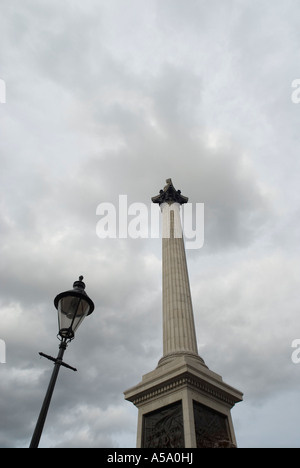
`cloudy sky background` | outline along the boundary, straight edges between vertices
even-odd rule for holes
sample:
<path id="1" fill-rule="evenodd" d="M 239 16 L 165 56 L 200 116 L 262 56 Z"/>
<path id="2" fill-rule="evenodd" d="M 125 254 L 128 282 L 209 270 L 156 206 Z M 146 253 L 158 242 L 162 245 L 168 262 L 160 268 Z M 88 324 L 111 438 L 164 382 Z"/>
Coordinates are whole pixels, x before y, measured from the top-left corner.
<path id="1" fill-rule="evenodd" d="M 162 354 L 161 287 L 161 248 L 160 239 L 99 239 L 96 234 L 98 204 L 110 201 L 118 208 L 119 195 L 127 194 L 129 204 L 137 202 L 149 204 L 170 176 L 175 185 L 193 203 L 205 203 L 205 243 L 202 249 L 187 251 L 199 351 L 209 368 L 223 376 L 223 380 L 244 392 L 244 401 L 231 410 L 239 447 L 300 447 L 300 366 L 291 361 L 293 339 L 300 338 L 300 259 L 299 134 L 300 106 L 292 102 L 292 81 L 300 77 L 300 6 L 298 0 L 187 0 L 84 0 L 0 0 L 0 78 L 6 82 L 6 103 L 0 104 L 0 278 L 0 338 L 6 342 L 6 364 L 0 364 L 0 447 L 28 447 L 53 366 L 37 352 L 57 355 L 57 315 L 52 302 L 57 293 L 69 289 L 78 275 L 84 275 L 88 294 L 96 304 L 95 313 L 86 319 L 66 353 L 65 360 L 80 371 L 76 374 L 62 367 L 41 442 L 42 447 L 135 447 L 137 409 L 123 398 L 123 391 L 139 382 L 142 375 L 154 369 Z"/>

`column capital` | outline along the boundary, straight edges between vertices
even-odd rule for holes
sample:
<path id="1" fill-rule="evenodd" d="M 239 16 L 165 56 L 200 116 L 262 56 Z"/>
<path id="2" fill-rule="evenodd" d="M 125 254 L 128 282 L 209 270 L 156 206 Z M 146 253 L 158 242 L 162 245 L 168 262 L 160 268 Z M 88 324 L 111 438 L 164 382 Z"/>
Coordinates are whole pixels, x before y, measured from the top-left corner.
<path id="1" fill-rule="evenodd" d="M 171 178 L 170 178 L 166 180 L 166 185 L 163 190 L 161 189 L 159 194 L 151 199 L 153 203 L 157 203 L 160 205 L 165 202 L 169 204 L 175 203 L 176 202 L 180 204 L 181 205 L 188 202 L 188 197 L 181 195 L 181 191 L 175 189 Z"/>

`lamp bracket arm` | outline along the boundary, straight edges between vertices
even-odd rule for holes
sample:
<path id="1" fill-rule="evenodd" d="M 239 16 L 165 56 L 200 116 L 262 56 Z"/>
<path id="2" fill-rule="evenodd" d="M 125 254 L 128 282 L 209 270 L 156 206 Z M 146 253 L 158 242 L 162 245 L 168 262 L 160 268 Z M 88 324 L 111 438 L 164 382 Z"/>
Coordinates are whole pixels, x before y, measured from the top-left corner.
<path id="1" fill-rule="evenodd" d="M 76 372 L 77 370 L 77 369 L 69 365 L 61 360 L 62 359 L 55 358 L 51 356 L 41 352 L 39 352 L 39 355 L 48 359 L 55 363 L 59 363 L 58 364 L 70 369 Z"/>

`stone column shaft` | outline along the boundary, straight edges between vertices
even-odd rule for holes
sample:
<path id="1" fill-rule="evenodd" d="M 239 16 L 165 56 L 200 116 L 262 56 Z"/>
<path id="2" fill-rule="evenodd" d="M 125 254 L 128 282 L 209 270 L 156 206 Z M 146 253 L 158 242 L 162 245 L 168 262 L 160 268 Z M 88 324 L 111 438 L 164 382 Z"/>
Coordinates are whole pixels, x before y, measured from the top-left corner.
<path id="1" fill-rule="evenodd" d="M 159 204 L 162 212 L 162 223 L 163 313 L 163 355 L 155 370 L 144 375 L 141 382 L 125 392 L 126 400 L 131 401 L 139 410 L 137 437 L 137 448 L 170 448 L 231 447 L 236 445 L 230 410 L 234 404 L 242 400 L 242 393 L 223 382 L 222 377 L 208 369 L 202 358 L 198 355 L 193 312 L 187 265 L 180 215 L 180 206 L 188 201 L 187 197 L 182 196 L 180 191 L 174 188 L 171 179 L 167 179 L 167 184 L 152 201 Z"/>
<path id="2" fill-rule="evenodd" d="M 167 203 L 162 203 L 161 208 L 163 220 L 162 259 L 163 304 L 163 352 L 164 356 L 175 353 L 185 353 L 198 354 L 191 296 L 186 257 L 180 217 L 180 204 L 175 202 L 171 204 Z"/>

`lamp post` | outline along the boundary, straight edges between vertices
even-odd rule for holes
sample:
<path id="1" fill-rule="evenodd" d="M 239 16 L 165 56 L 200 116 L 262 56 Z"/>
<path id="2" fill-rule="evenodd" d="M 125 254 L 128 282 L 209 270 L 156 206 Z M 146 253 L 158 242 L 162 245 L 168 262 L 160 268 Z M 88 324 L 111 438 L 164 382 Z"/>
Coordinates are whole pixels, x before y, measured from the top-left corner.
<path id="1" fill-rule="evenodd" d="M 85 291 L 85 285 L 83 281 L 83 276 L 80 276 L 78 281 L 74 281 L 73 289 L 59 294 L 54 298 L 54 304 L 58 312 L 59 332 L 57 336 L 60 341 L 58 356 L 54 358 L 43 353 L 38 353 L 42 356 L 54 362 L 54 368 L 46 394 L 29 448 L 38 448 L 39 443 L 47 415 L 58 374 L 61 365 L 75 371 L 76 369 L 63 362 L 63 356 L 69 342 L 73 340 L 75 336 L 75 332 L 86 316 L 90 315 L 94 309 L 94 303 L 88 296 Z"/>

